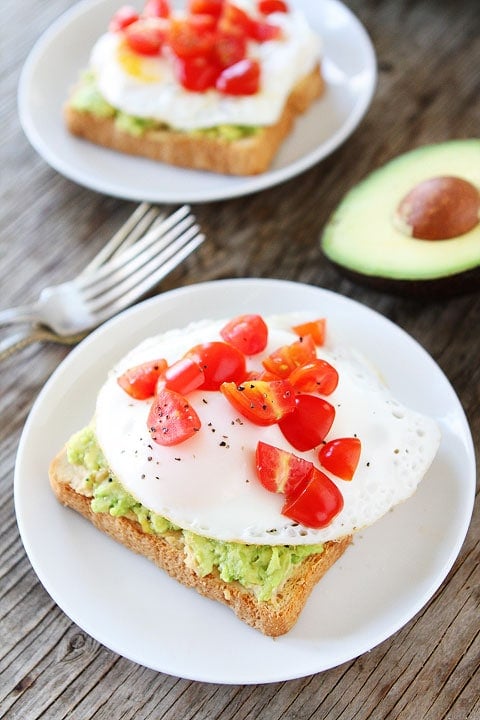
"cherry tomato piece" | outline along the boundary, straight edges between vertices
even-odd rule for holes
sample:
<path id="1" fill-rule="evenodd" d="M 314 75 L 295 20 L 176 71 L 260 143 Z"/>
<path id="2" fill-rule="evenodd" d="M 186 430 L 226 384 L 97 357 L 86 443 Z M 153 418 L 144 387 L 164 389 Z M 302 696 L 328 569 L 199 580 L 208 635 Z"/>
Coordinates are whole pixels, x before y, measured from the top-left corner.
<path id="1" fill-rule="evenodd" d="M 303 365 L 296 367 L 291 373 L 288 378 L 297 391 L 304 393 L 318 393 L 324 395 L 329 395 L 336 389 L 339 379 L 338 372 L 333 366 L 323 359 L 315 359 Z"/>
<path id="2" fill-rule="evenodd" d="M 188 4 L 188 12 L 192 14 L 206 14 L 214 16 L 219 17 L 222 11 L 224 3 L 224 0 L 190 0 Z"/>
<path id="3" fill-rule="evenodd" d="M 164 388 L 155 396 L 148 416 L 147 425 L 152 439 L 158 444 L 165 446 L 175 445 L 188 439 L 200 430 L 201 422 L 196 412 L 184 396 L 174 391 Z"/>
<path id="4" fill-rule="evenodd" d="M 255 371 L 257 370 L 253 370 L 249 371 L 242 382 L 246 382 L 252 380 L 261 380 L 270 381 L 282 379 L 277 376 L 265 370 Z"/>
<path id="5" fill-rule="evenodd" d="M 319 453 L 319 459 L 322 466 L 336 476 L 344 480 L 351 481 L 359 462 L 361 451 L 361 442 L 358 438 L 352 437 L 348 438 L 340 438 L 330 441 L 320 448 Z"/>
<path id="6" fill-rule="evenodd" d="M 167 35 L 168 22 L 162 18 L 151 18 L 147 19 L 141 19 L 129 25 L 125 29 L 125 40 L 129 47 L 136 53 L 149 56 L 158 54 L 160 51 L 166 39 Z"/>
<path id="7" fill-rule="evenodd" d="M 316 351 L 315 344 L 311 336 L 307 335 L 299 340 L 279 348 L 262 361 L 264 368 L 278 376 L 284 378 L 288 378 L 291 372 L 297 367 L 303 365 L 316 359 Z"/>
<path id="8" fill-rule="evenodd" d="M 185 89 L 194 92 L 202 92 L 215 87 L 216 81 L 220 72 L 220 68 L 204 57 L 200 56 L 198 57 L 184 58 L 176 58 L 175 68 L 178 81 Z"/>
<path id="9" fill-rule="evenodd" d="M 303 525 L 314 529 L 326 527 L 341 511 L 344 505 L 343 496 L 335 484 L 322 472 L 314 467 L 311 478 L 307 484 L 296 493 L 287 498 L 282 510 L 282 514 Z"/>
<path id="10" fill-rule="evenodd" d="M 326 318 L 321 318 L 314 321 L 309 321 L 292 327 L 292 330 L 301 337 L 307 335 L 311 335 L 316 346 L 321 346 L 325 344 L 326 328 Z"/>
<path id="11" fill-rule="evenodd" d="M 312 474 L 314 467 L 312 463 L 284 450 L 263 442 L 259 440 L 256 450 L 256 464 L 257 474 L 263 486 L 271 492 L 284 493 L 288 498 L 300 485 L 305 486 Z"/>
<path id="12" fill-rule="evenodd" d="M 139 15 L 137 11 L 133 6 L 125 5 L 120 8 L 113 16 L 110 21 L 108 28 L 110 32 L 118 32 L 139 19 Z"/>
<path id="13" fill-rule="evenodd" d="M 294 411 L 279 420 L 279 426 L 283 434 L 293 447 L 302 452 L 310 450 L 316 447 L 322 442 L 332 426 L 335 416 L 335 410 L 333 406 L 322 398 L 312 395 L 305 395 L 301 394 L 296 396 L 296 405 Z"/>
<path id="14" fill-rule="evenodd" d="M 225 2 L 222 11 L 219 22 L 219 29 L 237 34 L 248 36 L 252 20 L 246 11 L 235 5 L 229 2 Z"/>
<path id="15" fill-rule="evenodd" d="M 215 58 L 221 69 L 228 67 L 236 63 L 245 58 L 247 49 L 247 37 L 230 32 L 222 31 L 218 31 L 216 35 L 215 48 Z"/>
<path id="16" fill-rule="evenodd" d="M 202 22 L 197 19 L 208 16 L 201 16 L 192 16 L 187 19 L 175 19 L 171 21 L 167 41 L 173 52 L 178 57 L 184 59 L 201 56 L 206 57 L 211 55 L 214 49 L 215 41 L 215 37 L 213 32 L 201 28 Z"/>
<path id="17" fill-rule="evenodd" d="M 241 383 L 245 377 L 246 371 L 245 356 L 231 345 L 220 341 L 214 341 L 197 345 L 189 350 L 185 356 L 193 360 L 200 366 L 204 373 L 204 382 L 200 389 L 211 390 L 218 390 L 223 382 Z"/>
<path id="18" fill-rule="evenodd" d="M 287 3 L 282 0 L 259 0 L 258 4 L 258 8 L 261 13 L 267 15 L 276 12 L 281 12 L 288 13 L 288 8 Z"/>
<path id="19" fill-rule="evenodd" d="M 116 379 L 121 388 L 133 398 L 142 400 L 153 396 L 159 376 L 165 371 L 168 365 L 166 359 L 156 359 L 130 368 Z"/>
<path id="20" fill-rule="evenodd" d="M 280 27 L 267 22 L 256 21 L 252 21 L 249 28 L 249 37 L 259 43 L 277 39 L 281 37 L 282 31 Z"/>
<path id="21" fill-rule="evenodd" d="M 284 380 L 275 381 L 251 381 L 238 385 L 233 382 L 226 382 L 221 385 L 220 390 L 233 407 L 240 413 L 254 424 L 262 426 L 272 425 L 295 410 L 295 401 L 293 389 L 289 382 Z"/>
<path id="22" fill-rule="evenodd" d="M 205 379 L 203 369 L 195 362 L 189 358 L 181 358 L 168 367 L 166 369 L 159 378 L 156 386 L 157 392 L 161 390 L 165 387 L 168 389 L 173 390 L 183 395 L 186 395 L 201 386 Z"/>
<path id="23" fill-rule="evenodd" d="M 143 10 L 142 15 L 146 17 L 155 17 L 168 18 L 171 12 L 170 3 L 168 0 L 147 0 Z"/>
<path id="24" fill-rule="evenodd" d="M 264 350 L 267 344 L 268 338 L 268 328 L 264 320 L 260 315 L 250 314 L 245 314 L 237 317 L 228 322 L 220 331 L 221 337 L 246 355 L 254 355 Z"/>
<path id="25" fill-rule="evenodd" d="M 255 59 L 245 58 L 224 69 L 218 78 L 216 85 L 216 89 L 223 94 L 236 96 L 241 95 L 252 95 L 258 92 L 260 85 L 260 63 Z"/>

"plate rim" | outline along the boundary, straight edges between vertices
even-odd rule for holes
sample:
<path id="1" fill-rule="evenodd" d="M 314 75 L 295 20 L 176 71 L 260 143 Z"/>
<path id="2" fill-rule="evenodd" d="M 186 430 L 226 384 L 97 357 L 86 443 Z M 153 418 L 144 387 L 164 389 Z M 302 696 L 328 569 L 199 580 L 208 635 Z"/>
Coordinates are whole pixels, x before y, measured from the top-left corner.
<path id="1" fill-rule="evenodd" d="M 56 171 L 68 179 L 88 189 L 126 200 L 165 203 L 185 202 L 200 203 L 218 201 L 247 196 L 278 185 L 303 173 L 326 158 L 345 142 L 359 125 L 370 107 L 378 82 L 377 58 L 372 41 L 365 27 L 351 9 L 340 0 L 324 0 L 328 5 L 342 8 L 362 43 L 362 51 L 368 59 L 368 70 L 370 81 L 366 90 L 355 102 L 354 110 L 326 140 L 311 151 L 282 167 L 269 170 L 259 175 L 231 178 L 227 175 L 219 175 L 219 181 L 210 189 L 201 190 L 202 171 L 184 170 L 188 173 L 198 173 L 198 189 L 187 192 L 147 192 L 127 186 L 115 184 L 111 179 L 99 180 L 93 176 L 87 178 L 84 171 L 65 161 L 45 140 L 37 126 L 30 105 L 32 78 L 37 63 L 47 53 L 52 42 L 82 16 L 113 0 L 80 0 L 53 21 L 36 40 L 25 61 L 21 71 L 17 89 L 17 107 L 20 124 L 28 140 L 37 153 Z M 172 169 L 165 165 L 161 171 L 167 174 Z M 98 152 L 105 153 L 108 149 L 98 148 Z M 133 156 L 130 160 L 144 160 Z M 230 179 L 236 182 L 229 187 Z M 182 171 L 181 167 L 174 170 Z"/>
<path id="2" fill-rule="evenodd" d="M 357 657 L 393 635 L 425 605 L 446 578 L 464 542 L 470 523 L 475 493 L 475 460 L 473 440 L 467 418 L 459 399 L 444 372 L 422 346 L 408 333 L 377 311 L 355 300 L 316 286 L 282 280 L 247 278 L 208 281 L 170 291 L 162 296 L 153 297 L 126 311 L 106 323 L 89 336 L 62 361 L 41 390 L 32 407 L 22 432 L 15 465 L 14 486 L 14 501 L 18 527 L 25 550 L 35 572 L 41 583 L 62 611 L 86 632 L 111 650 L 139 664 L 155 670 L 194 680 L 227 684 L 248 684 L 283 681 L 322 671 Z M 372 645 L 357 648 L 358 652 L 335 663 L 324 667 L 310 667 L 308 672 L 302 671 L 298 674 L 290 672 L 282 675 L 253 677 L 247 674 L 241 677 L 212 677 L 207 670 L 200 672 L 179 673 L 177 668 L 173 671 L 167 667 L 154 667 L 138 658 L 130 656 L 112 642 L 108 642 L 98 633 L 92 633 L 77 617 L 51 594 L 43 570 L 38 568 L 36 560 L 32 560 L 32 551 L 27 538 L 28 532 L 21 514 L 21 485 L 20 472 L 22 455 L 29 438 L 31 420 L 55 386 L 60 376 L 81 359 L 82 353 L 91 352 L 104 334 L 106 328 L 113 332 L 146 306 L 153 308 L 162 303 L 165 296 L 174 301 L 177 297 L 195 292 L 208 292 L 213 288 L 225 289 L 228 284 L 245 289 L 252 284 L 256 287 L 270 289 L 293 286 L 319 291 L 319 295 L 334 296 L 349 305 L 355 305 L 385 321 L 410 340 L 420 352 L 434 364 L 455 400 L 456 408 L 463 420 L 467 438 L 466 448 L 472 463 L 468 488 L 469 510 L 462 515 L 463 523 L 448 554 L 443 560 L 441 573 L 432 578 L 416 601 L 408 606 L 402 616 L 397 617 L 395 625 L 389 627 L 388 632 L 377 637 Z M 97 532 L 92 526 L 91 530 Z"/>

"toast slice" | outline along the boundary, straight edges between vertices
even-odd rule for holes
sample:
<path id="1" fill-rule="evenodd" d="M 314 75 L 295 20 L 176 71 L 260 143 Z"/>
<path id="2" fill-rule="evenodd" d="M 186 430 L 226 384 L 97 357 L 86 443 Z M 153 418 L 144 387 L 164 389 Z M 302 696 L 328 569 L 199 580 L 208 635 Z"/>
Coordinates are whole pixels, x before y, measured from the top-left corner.
<path id="1" fill-rule="evenodd" d="M 296 566 L 293 573 L 275 595 L 268 601 L 259 601 L 254 593 L 236 582 L 224 582 L 216 571 L 202 578 L 185 561 L 183 534 L 181 530 L 171 530 L 161 536 L 145 532 L 137 521 L 124 517 L 115 517 L 105 512 L 94 512 L 91 507 L 91 498 L 75 490 L 75 480 L 80 469 L 68 462 L 65 448 L 53 460 L 50 467 L 50 484 L 57 498 L 62 504 L 80 513 L 98 528 L 128 548 L 148 558 L 182 584 L 195 590 L 208 598 L 226 604 L 244 622 L 267 635 L 274 637 L 287 633 L 296 622 L 314 586 L 343 553 L 351 542 L 351 536 L 346 536 L 338 541 L 325 543 L 323 552 L 309 556 Z"/>
<path id="2" fill-rule="evenodd" d="M 78 110 L 68 101 L 64 109 L 65 122 L 70 133 L 94 143 L 123 153 L 139 156 L 181 167 L 239 176 L 259 174 L 267 170 L 283 141 L 291 131 L 296 117 L 307 110 L 315 100 L 321 96 L 324 90 L 324 82 L 319 65 L 296 84 L 290 95 L 279 119 L 274 125 L 261 128 L 253 134 L 233 140 L 222 136 L 211 136 L 207 133 L 183 132 L 170 129 L 147 129 L 140 135 L 134 135 L 119 128 L 114 117 L 102 117 L 91 112 Z"/>

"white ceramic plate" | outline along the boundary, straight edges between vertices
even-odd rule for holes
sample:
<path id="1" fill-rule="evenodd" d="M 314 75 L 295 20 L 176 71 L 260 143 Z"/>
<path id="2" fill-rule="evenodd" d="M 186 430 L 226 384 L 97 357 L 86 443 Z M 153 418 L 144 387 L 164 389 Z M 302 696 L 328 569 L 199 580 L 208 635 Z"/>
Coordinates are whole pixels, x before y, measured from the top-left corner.
<path id="1" fill-rule="evenodd" d="M 122 314 L 93 333 L 70 354 L 46 384 L 30 414 L 21 439 L 15 473 L 15 504 L 19 529 L 29 558 L 42 584 L 65 613 L 86 632 L 112 650 L 147 667 L 186 678 L 219 683 L 264 683 L 306 676 L 335 666 L 366 652 L 398 630 L 420 610 L 443 581 L 462 546 L 472 512 L 475 484 L 475 462 L 471 436 L 461 405 L 447 379 L 429 355 L 406 333 L 377 313 L 342 296 L 310 286 L 279 280 L 224 280 L 179 289 L 147 301 Z M 414 408 L 436 417 L 444 435 L 437 458 L 416 494 L 369 529 L 359 533 L 351 547 L 315 588 L 296 626 L 287 635 L 273 640 L 241 623 L 228 608 L 204 598 L 175 582 L 145 559 L 134 554 L 108 538 L 74 512 L 59 505 L 48 486 L 48 464 L 70 434 L 90 421 L 96 396 L 110 366 L 134 344 L 149 335 L 205 317 L 227 317 L 245 312 L 276 313 L 308 308 L 322 315 L 375 363 L 399 399 Z"/>
<path id="2" fill-rule="evenodd" d="M 62 108 L 70 88 L 76 81 L 81 70 L 87 66 L 90 50 L 98 36 L 105 31 L 110 17 L 120 4 L 119 0 L 87 0 L 76 5 L 53 24 L 38 41 L 26 61 L 19 84 L 19 111 L 21 123 L 28 138 L 33 146 L 53 168 L 75 182 L 97 191 L 131 200 L 157 202 L 204 202 L 246 195 L 277 184 L 294 176 L 311 167 L 336 149 L 355 129 L 369 106 L 376 83 L 376 64 L 374 51 L 366 32 L 355 16 L 339 0 L 296 0 L 296 5 L 303 8 L 311 23 L 322 35 L 325 47 L 324 72 L 328 88 L 323 98 L 297 122 L 294 131 L 284 144 L 270 170 L 262 175 L 243 178 L 180 169 L 110 151 L 72 137 L 66 132 L 62 120 Z"/>

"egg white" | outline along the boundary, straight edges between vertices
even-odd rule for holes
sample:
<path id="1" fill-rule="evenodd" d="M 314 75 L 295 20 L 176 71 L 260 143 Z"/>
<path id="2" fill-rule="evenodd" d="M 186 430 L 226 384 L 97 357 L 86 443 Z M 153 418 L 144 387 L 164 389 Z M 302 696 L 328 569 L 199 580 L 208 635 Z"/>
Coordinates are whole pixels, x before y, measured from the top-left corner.
<path id="1" fill-rule="evenodd" d="M 339 372 L 339 387 L 327 398 L 336 408 L 335 420 L 326 440 L 357 435 L 363 444 L 360 462 L 352 481 L 343 481 L 326 472 L 340 489 L 344 499 L 344 508 L 328 527 L 316 530 L 297 525 L 281 514 L 284 496 L 266 491 L 255 474 L 255 450 L 258 439 L 296 453 L 320 466 L 316 451 L 299 453 L 290 446 L 277 426 L 259 427 L 242 418 L 219 392 L 194 391 L 188 398 L 202 421 L 202 429 L 192 438 L 173 447 L 163 447 L 152 441 L 147 428 L 150 401 L 135 401 L 119 387 L 116 377 L 128 368 L 150 359 L 164 357 L 171 363 L 197 343 L 220 338 L 219 331 L 226 321 L 205 321 L 146 340 L 117 364 L 99 393 L 96 409 L 96 434 L 110 468 L 127 490 L 147 507 L 181 527 L 220 540 L 267 544 L 310 544 L 339 538 L 371 524 L 413 493 L 433 460 L 441 440 L 436 422 L 396 401 L 366 360 L 349 347 L 329 341 L 317 354 L 332 363 Z M 248 368 L 260 368 L 262 357 L 278 347 L 298 339 L 289 328 L 300 320 L 298 314 L 268 318 L 269 342 L 264 353 L 249 359 Z"/>

